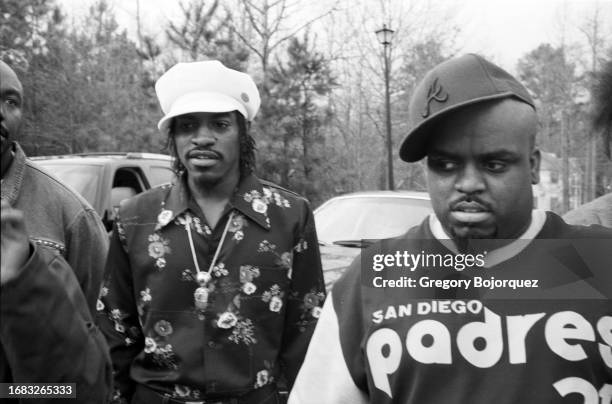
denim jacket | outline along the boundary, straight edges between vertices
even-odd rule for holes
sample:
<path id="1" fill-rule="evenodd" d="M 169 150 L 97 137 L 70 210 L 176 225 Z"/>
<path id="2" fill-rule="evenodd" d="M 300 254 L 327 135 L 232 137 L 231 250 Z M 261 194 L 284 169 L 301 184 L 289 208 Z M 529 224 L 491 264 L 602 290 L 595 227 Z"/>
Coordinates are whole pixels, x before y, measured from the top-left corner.
<path id="1" fill-rule="evenodd" d="M 105 340 L 96 327 L 92 317 L 100 287 L 108 244 L 108 237 L 97 214 L 83 198 L 28 160 L 19 145 L 15 143 L 15 157 L 2 181 L 1 196 L 14 208 L 23 211 L 27 231 L 30 237 L 32 254 L 16 278 L 2 286 L 0 316 L 0 382 L 55 382 L 76 383 L 78 402 L 102 402 L 108 393 L 110 381 L 110 364 Z"/>

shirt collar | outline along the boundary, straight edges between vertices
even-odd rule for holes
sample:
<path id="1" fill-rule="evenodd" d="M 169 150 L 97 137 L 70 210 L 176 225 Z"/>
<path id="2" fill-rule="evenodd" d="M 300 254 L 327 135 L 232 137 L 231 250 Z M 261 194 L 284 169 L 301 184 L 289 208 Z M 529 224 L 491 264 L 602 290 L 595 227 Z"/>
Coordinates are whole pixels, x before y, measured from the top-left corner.
<path id="1" fill-rule="evenodd" d="M 162 227 L 171 222 L 178 216 L 189 209 L 190 192 L 189 192 L 184 175 L 176 178 L 169 191 L 165 199 L 162 203 L 162 209 L 158 217 L 158 226 Z"/>
<path id="2" fill-rule="evenodd" d="M 241 181 L 235 193 L 230 201 L 231 206 L 267 230 L 270 230 L 270 221 L 267 213 L 269 201 L 268 195 L 270 191 L 264 188 L 259 179 L 255 175 L 250 174 Z"/>
<path id="3" fill-rule="evenodd" d="M 2 179 L 1 190 L 1 197 L 9 202 L 12 207 L 14 205 L 19 195 L 21 189 L 26 167 L 26 155 L 20 146 L 17 142 L 13 142 L 12 151 L 13 155 L 12 160 L 5 173 Z"/>
<path id="4" fill-rule="evenodd" d="M 542 229 L 546 219 L 546 212 L 542 210 L 532 210 L 531 222 L 525 232 L 514 241 L 502 247 L 489 252 L 485 258 L 485 267 L 491 267 L 509 259 L 515 256 L 527 247 Z M 445 231 L 436 215 L 433 212 L 429 217 L 428 224 L 433 235 L 439 241 L 447 248 L 454 253 L 458 253 L 458 250 L 451 238 Z"/>
<path id="5" fill-rule="evenodd" d="M 254 174 L 249 174 L 241 180 L 229 202 L 229 207 L 238 211 L 253 221 L 266 230 L 270 230 L 270 222 L 267 214 L 268 204 L 267 192 L 265 191 L 261 182 Z M 177 216 L 190 209 L 191 203 L 195 203 L 192 198 L 184 177 L 181 177 L 172 185 L 164 202 L 158 218 L 158 228 L 163 227 L 174 220 Z"/>

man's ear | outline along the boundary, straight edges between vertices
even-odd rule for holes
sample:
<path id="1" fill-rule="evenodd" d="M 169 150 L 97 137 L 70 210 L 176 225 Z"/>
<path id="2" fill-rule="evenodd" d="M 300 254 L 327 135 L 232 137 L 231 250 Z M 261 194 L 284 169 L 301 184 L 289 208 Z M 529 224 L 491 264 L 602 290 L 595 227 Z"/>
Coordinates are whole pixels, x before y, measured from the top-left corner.
<path id="1" fill-rule="evenodd" d="M 246 121 L 246 126 L 247 132 L 250 132 L 251 125 L 251 121 L 246 120 L 248 121 Z"/>
<path id="2" fill-rule="evenodd" d="M 535 148 L 531 152 L 530 158 L 531 174 L 531 183 L 535 185 L 539 183 L 540 179 L 539 172 L 540 168 L 541 154 L 539 149 Z"/>

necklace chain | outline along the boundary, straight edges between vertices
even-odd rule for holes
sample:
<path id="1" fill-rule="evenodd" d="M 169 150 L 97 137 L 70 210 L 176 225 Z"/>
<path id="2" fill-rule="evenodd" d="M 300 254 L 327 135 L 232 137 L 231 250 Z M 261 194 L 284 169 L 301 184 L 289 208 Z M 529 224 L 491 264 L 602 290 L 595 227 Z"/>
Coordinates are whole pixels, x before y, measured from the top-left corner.
<path id="1" fill-rule="evenodd" d="M 217 262 L 218 257 L 231 223 L 233 219 L 234 212 L 232 211 L 228 219 L 218 245 L 215 251 L 213 258 L 207 271 L 206 272 L 202 271 L 199 265 L 196 254 L 191 229 L 191 225 L 192 219 L 190 215 L 187 216 L 185 223 L 185 228 L 187 233 L 193 260 L 195 268 L 197 272 L 198 281 L 203 287 L 211 278 L 211 273 L 213 269 Z"/>

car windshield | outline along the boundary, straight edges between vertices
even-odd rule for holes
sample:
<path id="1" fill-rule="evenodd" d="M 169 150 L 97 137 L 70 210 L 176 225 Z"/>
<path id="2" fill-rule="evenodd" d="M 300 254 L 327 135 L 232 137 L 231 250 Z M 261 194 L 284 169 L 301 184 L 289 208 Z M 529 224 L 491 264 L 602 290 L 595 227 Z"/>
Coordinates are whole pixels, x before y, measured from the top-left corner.
<path id="1" fill-rule="evenodd" d="M 70 186 L 85 198 L 93 206 L 96 200 L 96 194 L 100 178 L 102 178 L 102 172 L 103 166 L 90 164 L 68 164 L 55 162 L 41 161 L 36 161 L 36 164 L 42 167 L 60 179 L 64 183 Z"/>
<path id="2" fill-rule="evenodd" d="M 410 228 L 420 223 L 432 210 L 430 201 L 421 199 L 391 196 L 379 196 L 367 197 L 359 197 L 341 198 L 333 199 L 315 212 L 315 220 L 318 238 L 322 243 L 329 244 L 337 241 L 371 239 L 381 239 L 395 237 L 404 233 Z"/>

